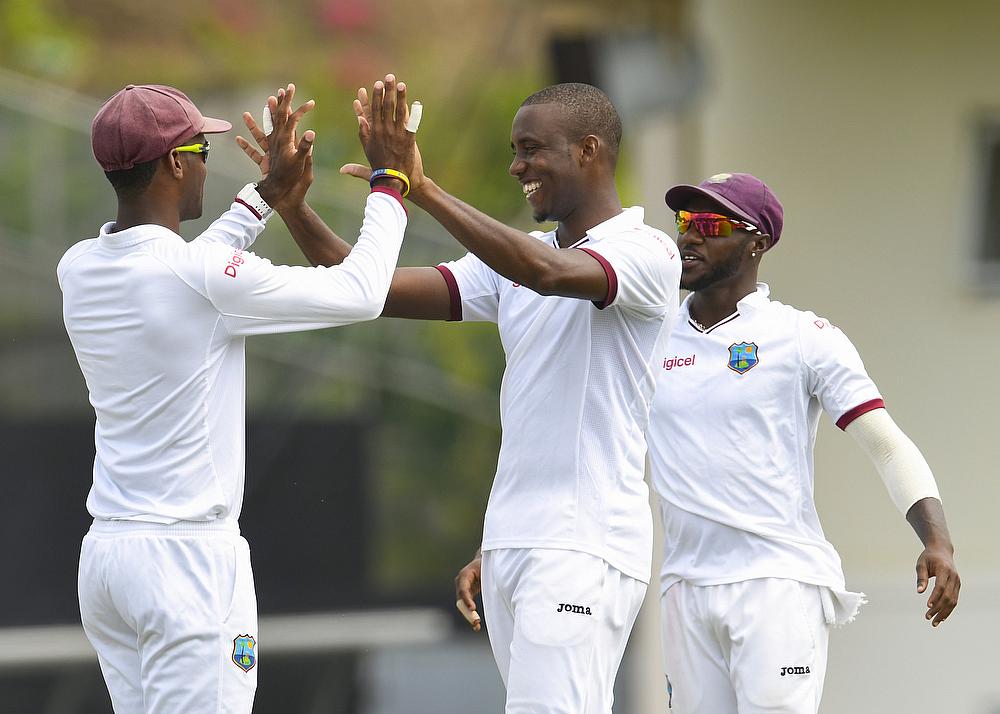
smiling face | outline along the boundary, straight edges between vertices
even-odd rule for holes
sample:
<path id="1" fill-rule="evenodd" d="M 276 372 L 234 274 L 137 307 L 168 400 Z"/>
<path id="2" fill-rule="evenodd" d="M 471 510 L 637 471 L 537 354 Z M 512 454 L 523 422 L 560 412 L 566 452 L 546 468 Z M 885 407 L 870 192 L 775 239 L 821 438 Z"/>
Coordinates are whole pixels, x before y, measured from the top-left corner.
<path id="1" fill-rule="evenodd" d="M 568 138 L 565 134 L 566 125 L 565 108 L 556 103 L 523 105 L 515 116 L 512 127 L 511 144 L 514 156 L 508 172 L 520 181 L 525 197 L 531 206 L 535 221 L 562 221 L 575 210 L 586 193 L 581 163 L 582 149 L 581 144 Z"/>
<path id="2" fill-rule="evenodd" d="M 728 236 L 704 236 L 692 222 L 686 231 L 678 234 L 677 243 L 683 261 L 680 288 L 696 292 L 711 287 L 718 287 L 746 279 L 747 271 L 756 271 L 756 262 L 750 254 L 755 251 L 761 253 L 766 250 L 769 238 L 752 233 L 742 228 L 737 228 Z M 703 199 L 693 199 L 682 208 L 687 211 L 716 213 L 733 217 L 730 212 L 718 205 Z"/>

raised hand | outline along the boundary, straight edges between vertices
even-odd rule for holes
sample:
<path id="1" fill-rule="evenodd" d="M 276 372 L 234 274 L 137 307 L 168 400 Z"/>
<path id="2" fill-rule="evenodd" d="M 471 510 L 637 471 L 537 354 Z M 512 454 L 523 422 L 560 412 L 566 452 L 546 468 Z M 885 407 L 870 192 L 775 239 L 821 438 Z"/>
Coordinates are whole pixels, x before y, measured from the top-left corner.
<path id="1" fill-rule="evenodd" d="M 406 85 L 401 82 L 397 83 L 393 74 L 387 74 L 385 79 L 374 82 L 370 100 L 368 91 L 364 88 L 358 89 L 358 97 L 353 104 L 359 124 L 359 138 L 371 168 L 391 168 L 401 171 L 409 177 L 411 192 L 418 191 L 424 179 L 421 158 L 415 142 L 415 134 L 406 128 L 409 117 L 409 107 L 406 101 Z M 368 180 L 372 170 L 360 164 L 348 164 L 341 168 L 341 173 Z"/>
<path id="2" fill-rule="evenodd" d="M 267 177 L 270 163 L 268 154 L 269 146 L 269 139 L 249 112 L 244 112 L 243 117 L 244 122 L 250 134 L 260 149 L 260 152 L 246 139 L 241 136 L 236 136 L 236 142 L 248 157 L 257 164 L 261 172 L 262 179 Z M 273 208 L 280 213 L 285 213 L 287 209 L 304 205 L 306 193 L 314 181 L 312 146 L 306 155 L 303 171 L 298 180 L 276 205 L 271 204 Z M 315 136 L 311 131 L 305 134 Z"/>
<path id="3" fill-rule="evenodd" d="M 310 130 L 305 132 L 301 139 L 297 139 L 296 129 L 302 117 L 316 105 L 311 99 L 293 112 L 291 108 L 295 92 L 295 84 L 289 84 L 286 89 L 280 89 L 277 96 L 268 97 L 267 104 L 271 114 L 274 130 L 269 136 L 263 137 L 263 132 L 258 129 L 266 144 L 266 153 L 257 162 L 256 153 L 245 139 L 238 144 L 256 161 L 266 175 L 258 185 L 257 189 L 263 199 L 276 210 L 296 200 L 301 202 L 312 180 L 312 165 L 311 156 L 315 133 Z M 245 114 L 244 121 L 260 145 L 260 140 L 251 127 L 257 127 L 251 116 L 249 124 Z"/>

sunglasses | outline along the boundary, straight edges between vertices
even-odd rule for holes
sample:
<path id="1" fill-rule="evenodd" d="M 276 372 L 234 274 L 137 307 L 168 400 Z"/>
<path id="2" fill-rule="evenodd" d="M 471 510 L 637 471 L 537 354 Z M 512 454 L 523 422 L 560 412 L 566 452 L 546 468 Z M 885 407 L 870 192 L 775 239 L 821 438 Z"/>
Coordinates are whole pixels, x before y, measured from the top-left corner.
<path id="1" fill-rule="evenodd" d="M 748 222 L 715 213 L 701 212 L 692 212 L 681 210 L 676 213 L 676 228 L 680 234 L 686 233 L 693 224 L 701 235 L 707 237 L 723 237 L 730 236 L 736 228 L 741 228 L 761 235 L 759 228 Z"/>
<path id="2" fill-rule="evenodd" d="M 199 143 L 175 147 L 174 151 L 201 154 L 203 161 L 207 162 L 208 154 L 210 150 L 210 142 L 206 140 L 204 143 Z"/>

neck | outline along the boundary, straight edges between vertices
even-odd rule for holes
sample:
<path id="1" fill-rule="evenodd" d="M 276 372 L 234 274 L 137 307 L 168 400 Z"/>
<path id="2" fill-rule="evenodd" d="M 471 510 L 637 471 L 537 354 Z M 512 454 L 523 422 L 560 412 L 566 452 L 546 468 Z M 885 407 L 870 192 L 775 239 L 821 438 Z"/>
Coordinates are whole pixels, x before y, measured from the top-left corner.
<path id="1" fill-rule="evenodd" d="M 612 184 L 603 190 L 589 193 L 570 214 L 561 220 L 557 229 L 557 239 L 559 246 L 564 248 L 572 245 L 582 239 L 588 230 L 622 212 L 622 205 L 615 186 Z"/>
<path id="2" fill-rule="evenodd" d="M 115 232 L 124 230 L 140 225 L 157 225 L 162 226 L 176 233 L 180 234 L 180 215 L 176 204 L 170 204 L 152 199 L 145 194 L 134 198 L 124 199 L 119 199 L 117 215 L 114 228 Z"/>
<path id="3" fill-rule="evenodd" d="M 689 313 L 694 320 L 706 327 L 710 327 L 737 311 L 737 304 L 740 300 L 756 291 L 757 277 L 755 270 L 744 276 L 736 276 L 730 281 L 720 281 L 708 287 L 695 291 L 689 304 Z"/>

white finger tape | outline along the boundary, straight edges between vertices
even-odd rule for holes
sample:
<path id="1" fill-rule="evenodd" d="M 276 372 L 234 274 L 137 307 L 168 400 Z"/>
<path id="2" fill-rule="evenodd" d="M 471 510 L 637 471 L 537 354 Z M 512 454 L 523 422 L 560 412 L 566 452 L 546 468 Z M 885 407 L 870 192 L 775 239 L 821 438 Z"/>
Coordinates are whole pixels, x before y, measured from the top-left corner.
<path id="1" fill-rule="evenodd" d="M 469 609 L 462 599 L 456 600 L 456 607 L 470 624 L 473 625 L 480 621 L 480 616 L 475 612 Z"/>
<path id="2" fill-rule="evenodd" d="M 266 136 L 271 134 L 274 128 L 270 110 L 266 104 L 263 110 L 261 126 L 262 130 Z"/>
<path id="3" fill-rule="evenodd" d="M 414 101 L 411 106 L 410 115 L 406 126 L 406 130 L 412 133 L 416 133 L 419 127 L 422 115 L 422 104 L 418 101 Z"/>

